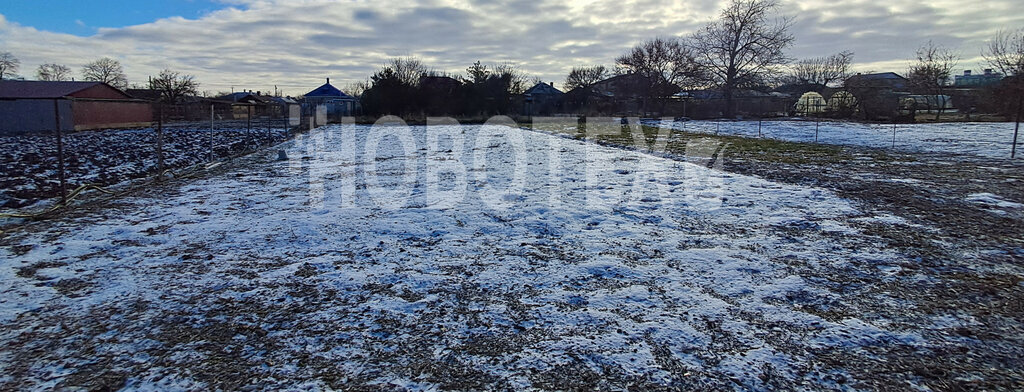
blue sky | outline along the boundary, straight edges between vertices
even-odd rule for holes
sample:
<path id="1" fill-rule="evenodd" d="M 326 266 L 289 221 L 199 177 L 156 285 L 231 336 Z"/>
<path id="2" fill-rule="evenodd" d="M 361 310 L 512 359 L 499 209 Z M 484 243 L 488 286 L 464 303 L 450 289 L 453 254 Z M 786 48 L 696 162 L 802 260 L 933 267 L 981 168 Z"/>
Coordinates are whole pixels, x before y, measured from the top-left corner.
<path id="1" fill-rule="evenodd" d="M 97 28 L 104 27 L 116 28 L 147 23 L 166 17 L 179 16 L 190 19 L 198 19 L 216 10 L 229 7 L 222 2 L 209 0 L 159 0 L 155 1 L 107 0 L 4 0 L 0 6 L 0 12 L 10 21 L 41 30 L 85 36 L 93 35 Z"/>

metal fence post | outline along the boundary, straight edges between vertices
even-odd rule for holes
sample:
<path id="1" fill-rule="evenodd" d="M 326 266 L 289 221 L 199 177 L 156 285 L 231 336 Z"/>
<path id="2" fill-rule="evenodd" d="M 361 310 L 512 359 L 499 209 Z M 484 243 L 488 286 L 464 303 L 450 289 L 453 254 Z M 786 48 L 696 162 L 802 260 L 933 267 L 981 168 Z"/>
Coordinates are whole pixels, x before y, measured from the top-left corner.
<path id="1" fill-rule="evenodd" d="M 209 152 L 209 156 L 210 162 L 214 162 L 214 113 L 215 107 L 214 109 L 214 104 L 211 104 L 210 111 L 210 134 L 209 143 L 210 141 L 209 148 L 210 148 Z"/>
<path id="2" fill-rule="evenodd" d="M 158 118 L 157 141 L 157 151 L 158 173 L 157 181 L 162 183 L 165 170 L 165 165 L 163 151 L 163 107 L 162 103 L 158 103 Z"/>
<path id="3" fill-rule="evenodd" d="M 892 147 L 894 150 L 895 146 L 896 137 L 897 129 L 897 123 L 894 122 L 893 127 Z"/>
<path id="4" fill-rule="evenodd" d="M 61 120 L 59 104 L 59 100 L 55 99 L 54 101 L 55 121 L 58 161 L 58 175 L 61 198 L 61 204 L 66 206 L 68 202 L 67 197 L 64 156 L 63 147 Z"/>
<path id="5" fill-rule="evenodd" d="M 820 118 L 821 117 L 816 116 L 815 119 L 816 119 L 815 136 L 815 143 L 818 143 L 819 136 Z"/>
<path id="6" fill-rule="evenodd" d="M 1022 104 L 1024 104 L 1024 92 L 1018 92 L 1022 95 L 1019 95 L 1017 108 L 1015 129 L 1013 139 L 1011 150 L 1011 159 L 1015 158 L 1016 149 L 1020 125 L 1021 117 Z"/>

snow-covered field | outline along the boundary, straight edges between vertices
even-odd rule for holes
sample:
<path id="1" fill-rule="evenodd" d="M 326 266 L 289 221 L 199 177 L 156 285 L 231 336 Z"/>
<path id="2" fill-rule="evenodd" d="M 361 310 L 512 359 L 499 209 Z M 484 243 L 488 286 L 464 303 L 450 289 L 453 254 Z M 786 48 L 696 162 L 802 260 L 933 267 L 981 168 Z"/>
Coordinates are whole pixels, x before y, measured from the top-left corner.
<path id="1" fill-rule="evenodd" d="M 970 123 L 899 124 L 895 126 L 895 148 L 902 151 L 964 154 L 995 158 L 1010 158 L 1015 123 L 976 122 Z M 817 127 L 817 143 L 872 147 L 893 148 L 894 125 L 890 124 L 867 124 L 863 123 L 824 121 L 817 124 L 812 120 L 786 120 L 782 121 L 762 121 L 760 137 L 799 142 L 814 142 Z M 686 122 L 656 121 L 647 124 L 691 132 L 749 137 L 758 137 L 758 121 L 690 121 Z M 1024 149 L 1024 136 L 1018 142 L 1018 150 Z"/>
<path id="2" fill-rule="evenodd" d="M 877 352 L 898 351 L 913 356 L 930 356 L 924 331 L 963 325 L 958 316 L 936 312 L 934 324 L 910 326 L 875 317 L 870 308 L 858 309 L 843 300 L 856 289 L 843 276 L 866 277 L 883 285 L 900 279 L 934 279 L 925 275 L 897 274 L 910 262 L 861 233 L 866 224 L 901 228 L 903 219 L 866 212 L 826 190 L 781 184 L 709 169 L 715 162 L 690 153 L 693 164 L 510 127 L 457 126 L 426 128 L 331 126 L 284 145 L 291 160 L 278 163 L 270 151 L 251 156 L 224 173 L 124 200 L 114 207 L 9 233 L 0 255 L 0 388 L 48 389 L 78 386 L 157 390 L 268 388 L 322 389 L 367 386 L 431 389 L 647 389 L 659 387 L 727 389 L 844 389 L 869 380 L 855 358 L 875 361 Z M 897 301 L 890 293 L 871 287 L 879 304 Z M 835 280 L 813 278 L 823 271 L 835 271 Z M 714 151 L 716 147 L 693 143 L 693 151 Z"/>
<path id="3" fill-rule="evenodd" d="M 152 175 L 158 173 L 157 132 L 154 128 L 117 130 L 86 131 L 67 134 L 63 137 L 66 175 L 69 190 L 87 184 L 106 186 Z M 30 206 L 43 199 L 59 197 L 58 163 L 56 138 L 52 135 L 0 136 L 0 208 L 18 208 Z M 196 127 L 192 128 L 167 128 L 164 133 L 164 163 L 166 168 L 175 169 L 210 161 L 211 157 L 218 159 L 235 155 L 284 140 L 287 135 L 282 129 L 266 130 L 227 129 L 219 128 L 211 134 L 209 128 Z"/>

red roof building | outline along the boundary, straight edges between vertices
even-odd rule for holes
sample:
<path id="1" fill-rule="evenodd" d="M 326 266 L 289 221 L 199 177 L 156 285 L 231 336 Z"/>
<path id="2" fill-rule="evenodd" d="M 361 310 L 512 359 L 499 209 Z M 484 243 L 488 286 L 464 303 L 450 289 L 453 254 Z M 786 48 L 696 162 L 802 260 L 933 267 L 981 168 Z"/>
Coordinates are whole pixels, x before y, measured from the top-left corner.
<path id="1" fill-rule="evenodd" d="M 105 83 L 97 82 L 6 81 L 0 81 L 0 134 L 6 135 L 55 131 L 58 123 L 64 131 L 118 128 L 128 128 L 150 126 L 153 121 L 152 104 L 146 101 L 135 99 L 124 92 Z"/>

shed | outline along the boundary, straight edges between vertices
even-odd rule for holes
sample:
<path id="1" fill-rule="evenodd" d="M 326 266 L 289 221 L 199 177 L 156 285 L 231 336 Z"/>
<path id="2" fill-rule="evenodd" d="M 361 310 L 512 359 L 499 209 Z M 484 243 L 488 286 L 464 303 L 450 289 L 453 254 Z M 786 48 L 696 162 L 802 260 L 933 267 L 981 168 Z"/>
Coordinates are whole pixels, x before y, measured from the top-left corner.
<path id="1" fill-rule="evenodd" d="M 0 130 L 0 134 L 8 135 L 56 131 L 57 119 L 55 108 L 59 111 L 60 125 L 63 130 L 80 130 L 141 127 L 150 126 L 153 120 L 153 114 L 150 102 L 133 98 L 121 90 L 102 82 L 30 81 L 0 81 Z"/>

